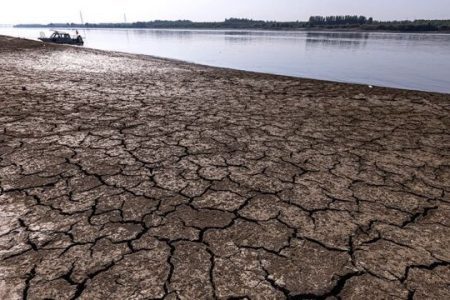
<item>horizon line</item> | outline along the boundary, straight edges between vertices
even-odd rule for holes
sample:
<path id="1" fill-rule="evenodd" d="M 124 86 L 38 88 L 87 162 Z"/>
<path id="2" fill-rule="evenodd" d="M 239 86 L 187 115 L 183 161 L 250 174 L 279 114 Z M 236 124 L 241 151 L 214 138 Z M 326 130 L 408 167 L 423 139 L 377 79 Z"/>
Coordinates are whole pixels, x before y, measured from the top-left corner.
<path id="1" fill-rule="evenodd" d="M 256 21 L 269 22 L 286 23 L 299 22 L 306 23 L 310 20 L 286 20 L 282 21 L 274 20 L 267 20 L 259 19 L 230 17 L 222 20 L 208 21 L 195 21 L 188 19 L 155 19 L 143 21 L 144 20 L 123 22 L 117 21 L 88 22 L 81 23 L 75 22 L 59 22 L 37 23 L 16 23 L 0 24 L 0 26 L 6 26 L 13 25 L 11 26 L 20 25 L 39 25 L 62 24 L 75 24 L 79 25 L 92 24 L 130 24 L 144 22 L 142 23 L 151 22 L 164 21 L 171 22 L 184 21 L 188 21 L 194 23 L 222 23 L 229 19 Z M 405 19 L 401 19 L 381 20 L 373 19 L 374 22 L 391 22 L 414 21 L 423 21 L 421 20 L 430 21 L 445 21 L 450 20 L 450 16 L 449 18 L 437 18 L 429 19 L 423 18 Z M 338 16 L 364 16 L 362 15 L 329 15 L 321 17 Z M 319 15 L 315 15 L 310 17 L 321 16 Z M 366 18 L 371 18 L 370 16 Z"/>

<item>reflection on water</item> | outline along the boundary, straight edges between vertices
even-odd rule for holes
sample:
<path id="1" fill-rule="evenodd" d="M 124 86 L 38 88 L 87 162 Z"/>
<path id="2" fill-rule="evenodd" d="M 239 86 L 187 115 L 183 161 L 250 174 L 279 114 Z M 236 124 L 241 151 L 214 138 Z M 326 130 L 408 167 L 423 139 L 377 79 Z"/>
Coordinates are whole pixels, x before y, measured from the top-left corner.
<path id="1" fill-rule="evenodd" d="M 151 55 L 178 59 L 215 66 L 303 77 L 413 89 L 450 93 L 450 35 L 446 34 L 378 33 L 354 32 L 309 32 L 287 31 L 279 32 L 269 31 L 223 30 L 159 30 L 89 29 L 80 30 L 85 37 L 86 47 Z M 5 34 L 30 38 L 37 38 L 40 31 L 45 31 L 49 36 L 49 29 L 24 29 L 0 28 L 0 34 Z"/>
<path id="2" fill-rule="evenodd" d="M 334 47 L 350 49 L 365 47 L 367 44 L 367 40 L 369 37 L 369 33 L 351 32 L 308 32 L 306 35 L 306 46 L 310 48 L 323 47 L 329 47 L 336 48 Z"/>
<path id="3" fill-rule="evenodd" d="M 307 32 L 307 37 L 312 39 L 313 38 L 339 39 L 352 39 L 356 40 L 367 39 L 369 38 L 369 33 L 365 32 Z"/>

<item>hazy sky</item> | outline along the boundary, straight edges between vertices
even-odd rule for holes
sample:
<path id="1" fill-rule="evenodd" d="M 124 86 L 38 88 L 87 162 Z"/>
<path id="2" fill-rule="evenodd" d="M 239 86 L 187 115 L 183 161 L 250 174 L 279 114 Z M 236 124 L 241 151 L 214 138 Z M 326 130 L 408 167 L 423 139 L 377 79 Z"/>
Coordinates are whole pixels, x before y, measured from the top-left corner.
<path id="1" fill-rule="evenodd" d="M 159 19 L 188 19 L 198 21 L 211 21 L 222 20 L 229 17 L 243 17 L 267 20 L 307 20 L 310 15 L 360 14 L 373 17 L 380 20 L 430 18 L 443 18 L 450 19 L 450 0 L 70 0 L 0 0 L 0 24 L 64 22 L 80 22 L 79 11 L 83 12 L 84 22 L 122 22 L 126 12 L 127 21 L 141 21 Z"/>

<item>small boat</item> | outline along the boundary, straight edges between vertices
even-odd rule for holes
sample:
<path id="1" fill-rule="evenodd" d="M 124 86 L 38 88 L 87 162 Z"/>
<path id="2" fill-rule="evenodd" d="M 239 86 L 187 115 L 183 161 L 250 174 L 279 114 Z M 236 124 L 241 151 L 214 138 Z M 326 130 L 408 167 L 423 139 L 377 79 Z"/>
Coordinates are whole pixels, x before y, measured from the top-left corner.
<path id="1" fill-rule="evenodd" d="M 61 44 L 80 45 L 80 46 L 84 45 L 84 42 L 82 36 L 77 33 L 76 37 L 74 39 L 70 34 L 63 32 L 57 31 L 53 31 L 55 32 L 48 38 L 42 35 L 41 33 L 41 37 L 38 39 L 44 42 Z"/>

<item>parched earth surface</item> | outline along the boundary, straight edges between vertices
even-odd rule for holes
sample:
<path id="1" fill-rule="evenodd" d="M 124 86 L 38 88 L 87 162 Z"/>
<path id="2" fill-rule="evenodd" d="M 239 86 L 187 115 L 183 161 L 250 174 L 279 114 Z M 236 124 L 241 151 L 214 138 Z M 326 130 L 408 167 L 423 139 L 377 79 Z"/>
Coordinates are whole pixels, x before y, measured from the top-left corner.
<path id="1" fill-rule="evenodd" d="M 2 37 L 0 47 L 0 299 L 425 299 L 450 299 L 450 96 L 282 77 L 211 68 L 155 58 L 60 46 Z"/>

